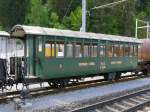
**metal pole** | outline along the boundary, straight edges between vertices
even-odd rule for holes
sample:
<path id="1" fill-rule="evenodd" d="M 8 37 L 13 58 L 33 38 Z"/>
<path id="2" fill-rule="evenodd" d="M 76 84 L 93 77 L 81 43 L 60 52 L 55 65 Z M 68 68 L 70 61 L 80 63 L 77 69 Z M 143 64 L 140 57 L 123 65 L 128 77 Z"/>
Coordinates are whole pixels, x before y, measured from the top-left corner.
<path id="1" fill-rule="evenodd" d="M 82 0 L 82 30 L 81 28 L 82 32 L 86 32 L 86 0 Z"/>
<path id="2" fill-rule="evenodd" d="M 147 22 L 147 39 L 149 39 L 149 22 Z"/>
<path id="3" fill-rule="evenodd" d="M 136 19 L 136 23 L 135 34 L 135 38 L 139 38 L 137 37 L 138 29 L 138 19 Z"/>

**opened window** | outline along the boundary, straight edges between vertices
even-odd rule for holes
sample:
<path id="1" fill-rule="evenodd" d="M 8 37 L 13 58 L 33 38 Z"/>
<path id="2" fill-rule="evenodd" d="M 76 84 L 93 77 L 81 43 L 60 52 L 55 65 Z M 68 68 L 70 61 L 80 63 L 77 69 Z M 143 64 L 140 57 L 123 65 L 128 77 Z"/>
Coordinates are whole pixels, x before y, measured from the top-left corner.
<path id="1" fill-rule="evenodd" d="M 129 56 L 130 48 L 128 45 L 125 45 L 124 50 L 124 56 L 127 57 Z"/>
<path id="2" fill-rule="evenodd" d="M 137 57 L 138 55 L 138 45 L 134 45 L 134 56 Z M 140 45 L 139 48 L 140 50 Z"/>
<path id="3" fill-rule="evenodd" d="M 83 51 L 82 44 L 81 43 L 77 43 L 75 46 L 75 57 L 83 57 Z"/>
<path id="4" fill-rule="evenodd" d="M 84 44 L 84 57 L 90 57 L 91 53 L 91 51 L 90 44 Z"/>
<path id="5" fill-rule="evenodd" d="M 56 42 L 56 58 L 60 58 L 64 57 L 64 42 Z"/>
<path id="6" fill-rule="evenodd" d="M 73 44 L 71 43 L 67 43 L 66 46 L 66 57 L 73 57 Z"/>
<path id="7" fill-rule="evenodd" d="M 91 48 L 91 57 L 97 57 L 97 45 L 92 45 Z"/>
<path id="8" fill-rule="evenodd" d="M 129 57 L 133 57 L 134 51 L 134 46 L 132 45 L 130 45 L 130 48 Z"/>
<path id="9" fill-rule="evenodd" d="M 113 45 L 113 56 L 115 57 L 119 57 L 119 54 L 120 50 L 119 45 Z"/>
<path id="10" fill-rule="evenodd" d="M 106 56 L 105 55 L 105 46 L 104 45 L 100 45 L 99 51 L 100 57 Z"/>
<path id="11" fill-rule="evenodd" d="M 51 41 L 47 42 L 45 44 L 45 57 L 54 57 L 55 55 L 55 43 Z"/>
<path id="12" fill-rule="evenodd" d="M 108 57 L 113 57 L 113 46 L 109 45 L 111 46 L 108 46 Z"/>
<path id="13" fill-rule="evenodd" d="M 124 46 L 122 45 L 120 45 L 119 56 L 122 57 L 124 56 Z"/>

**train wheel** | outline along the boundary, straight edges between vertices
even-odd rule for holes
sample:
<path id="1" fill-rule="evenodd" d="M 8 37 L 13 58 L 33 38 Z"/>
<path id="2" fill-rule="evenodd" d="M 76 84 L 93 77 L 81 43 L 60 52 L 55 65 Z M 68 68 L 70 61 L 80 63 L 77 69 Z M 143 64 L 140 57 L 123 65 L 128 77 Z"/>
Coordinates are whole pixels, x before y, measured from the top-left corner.
<path id="1" fill-rule="evenodd" d="M 0 82 L 0 88 L 2 91 L 3 93 L 4 89 L 4 83 L 1 79 Z"/>
<path id="2" fill-rule="evenodd" d="M 52 82 L 48 82 L 49 86 L 53 88 L 56 88 L 54 83 Z"/>
<path id="3" fill-rule="evenodd" d="M 115 80 L 119 80 L 121 76 L 121 73 L 117 72 L 119 73 L 116 73 Z"/>
<path id="4" fill-rule="evenodd" d="M 7 90 L 11 90 L 13 86 L 11 85 L 6 85 L 5 88 Z"/>
<path id="5" fill-rule="evenodd" d="M 48 82 L 49 86 L 53 88 L 64 88 L 67 84 L 68 86 L 69 80 L 59 80 L 57 81 L 52 81 Z"/>
<path id="6" fill-rule="evenodd" d="M 108 78 L 108 74 L 105 74 L 104 76 L 104 80 L 106 80 L 107 82 Z"/>
<path id="7" fill-rule="evenodd" d="M 113 81 L 111 80 L 116 80 L 117 77 L 118 79 L 117 73 L 115 72 L 113 73 L 109 73 L 105 75 L 104 74 L 104 79 L 108 81 L 108 80 Z"/>
<path id="8" fill-rule="evenodd" d="M 24 88 L 23 84 L 16 83 L 16 90 L 19 91 L 23 89 Z"/>
<path id="9" fill-rule="evenodd" d="M 16 83 L 16 90 L 20 91 L 21 90 L 26 89 L 24 88 L 29 89 L 29 84 L 22 83 L 18 84 L 20 83 Z"/>
<path id="10" fill-rule="evenodd" d="M 14 84 L 14 83 L 13 79 L 10 79 L 10 77 L 7 81 L 6 90 L 11 90 Z"/>
<path id="11" fill-rule="evenodd" d="M 146 70 L 142 70 L 143 75 L 148 75 L 148 70 L 144 69 Z"/>

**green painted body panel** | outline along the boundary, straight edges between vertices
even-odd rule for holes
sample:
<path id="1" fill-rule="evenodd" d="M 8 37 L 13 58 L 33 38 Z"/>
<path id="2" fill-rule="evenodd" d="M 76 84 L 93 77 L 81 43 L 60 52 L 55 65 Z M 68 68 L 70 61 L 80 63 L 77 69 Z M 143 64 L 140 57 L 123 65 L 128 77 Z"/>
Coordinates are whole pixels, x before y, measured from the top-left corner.
<path id="1" fill-rule="evenodd" d="M 127 57 L 129 58 L 107 58 L 106 60 L 106 64 L 107 66 L 105 72 L 109 72 L 108 73 L 110 72 L 119 71 L 128 71 L 136 69 L 137 65 L 137 59 L 134 57 L 130 58 L 132 57 Z"/>
<path id="2" fill-rule="evenodd" d="M 98 65 L 96 57 L 95 59 L 45 59 L 42 63 L 42 72 L 43 74 L 41 75 L 39 74 L 41 78 L 45 78 L 43 79 L 50 78 L 54 78 L 67 77 L 78 76 L 82 76 L 80 75 L 85 76 L 91 74 L 96 74 L 98 70 Z"/>
<path id="3" fill-rule="evenodd" d="M 107 73 L 123 71 L 127 71 L 136 69 L 137 65 L 136 60 L 132 58 L 130 59 L 111 59 L 105 60 L 106 64 L 106 68 L 105 69 L 101 69 L 99 65 L 99 63 L 102 61 L 98 61 L 98 59 L 94 58 L 96 59 L 46 59 L 42 61 L 41 68 L 40 67 L 41 71 L 40 74 L 38 74 L 39 77 L 45 79 L 59 78 L 77 76 L 86 76 L 92 74 Z M 116 63 L 116 64 L 113 63 L 117 62 Z M 118 63 L 119 61 L 119 65 Z M 121 65 L 120 63 L 121 61 Z M 104 63 L 104 60 L 103 61 Z M 132 64 L 129 64 L 130 63 Z M 86 65 L 88 66 L 85 66 Z"/>
<path id="4" fill-rule="evenodd" d="M 137 65 L 137 57 L 115 57 L 111 58 L 107 57 L 107 55 L 103 57 L 100 57 L 98 52 L 98 56 L 94 58 L 91 57 L 87 58 L 63 58 L 46 58 L 44 55 L 44 47 L 46 38 L 48 41 L 47 37 L 44 37 L 40 38 L 36 37 L 36 38 L 30 35 L 27 37 L 26 44 L 28 46 L 27 55 L 28 53 L 27 60 L 28 74 L 32 75 L 36 75 L 38 77 L 42 79 L 47 79 L 64 78 L 76 76 L 80 76 L 81 77 L 93 74 L 93 75 L 103 73 L 109 73 L 123 71 L 127 71 L 136 69 Z M 109 42 L 98 42 L 99 46 L 101 44 L 109 44 Z M 40 45 L 38 44 L 42 44 L 42 48 Z M 65 39 L 64 40 L 66 39 L 62 37 L 61 39 Z M 107 48 L 105 51 L 107 52 Z M 55 38 L 52 39 L 55 40 Z M 74 39 L 71 40 L 74 41 Z M 41 52 L 40 50 L 41 48 Z"/>
<path id="5" fill-rule="evenodd" d="M 26 55 L 27 59 L 27 69 L 28 75 L 33 75 L 34 71 L 34 66 L 35 64 L 33 60 L 34 60 L 34 53 L 35 55 L 34 50 L 34 43 L 33 45 L 34 41 L 32 36 L 27 36 L 26 39 L 27 37 L 26 42 L 26 47 L 27 45 L 26 52 L 27 57 Z"/>

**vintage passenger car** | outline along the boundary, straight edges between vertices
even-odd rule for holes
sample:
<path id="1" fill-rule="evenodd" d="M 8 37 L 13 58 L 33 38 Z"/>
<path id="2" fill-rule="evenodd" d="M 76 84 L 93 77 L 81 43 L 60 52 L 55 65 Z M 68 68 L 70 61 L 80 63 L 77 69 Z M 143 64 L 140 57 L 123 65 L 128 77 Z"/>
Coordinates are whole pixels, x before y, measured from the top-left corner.
<path id="1" fill-rule="evenodd" d="M 11 33 L 11 37 L 21 39 L 24 43 L 24 57 L 26 58 L 27 76 L 34 76 L 38 78 L 38 79 L 47 80 L 50 82 L 57 83 L 69 81 L 68 79 L 76 79 L 84 77 L 100 75 L 104 76 L 107 79 L 116 79 L 120 77 L 121 73 L 126 72 L 133 71 L 137 68 L 138 60 L 138 46 L 141 44 L 140 40 L 134 38 L 118 36 L 114 35 L 110 35 L 91 33 L 86 33 L 74 31 L 67 30 L 63 30 L 33 26 L 16 25 L 12 28 Z"/>

